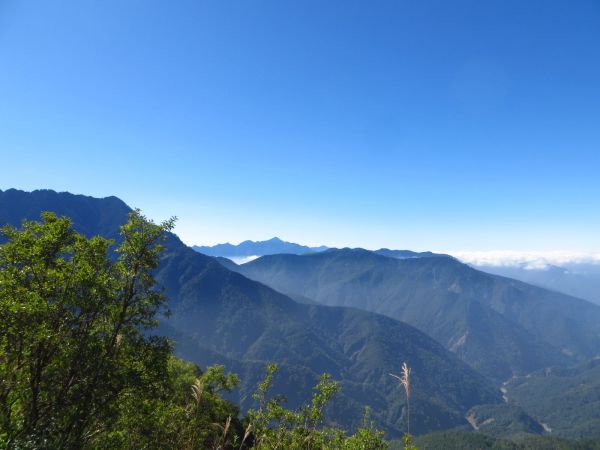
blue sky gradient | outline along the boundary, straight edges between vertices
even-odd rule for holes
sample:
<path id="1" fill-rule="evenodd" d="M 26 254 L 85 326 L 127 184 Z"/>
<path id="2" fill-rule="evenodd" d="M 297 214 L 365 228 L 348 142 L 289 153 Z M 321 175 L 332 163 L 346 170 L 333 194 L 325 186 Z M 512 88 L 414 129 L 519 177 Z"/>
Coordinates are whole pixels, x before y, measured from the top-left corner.
<path id="1" fill-rule="evenodd" d="M 312 245 L 409 248 L 416 250 L 540 250 L 600 251 L 600 2 L 592 0 L 320 1 L 83 0 L 42 2 L 0 1 L 0 188 L 49 188 L 97 196 L 116 195 L 158 220 L 177 214 L 177 232 L 189 245 L 279 237 Z"/>

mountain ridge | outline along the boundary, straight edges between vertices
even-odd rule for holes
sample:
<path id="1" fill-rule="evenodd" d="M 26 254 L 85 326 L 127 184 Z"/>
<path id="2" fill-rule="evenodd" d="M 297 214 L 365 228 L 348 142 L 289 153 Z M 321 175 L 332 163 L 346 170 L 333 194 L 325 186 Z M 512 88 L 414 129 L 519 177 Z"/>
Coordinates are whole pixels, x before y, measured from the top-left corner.
<path id="1" fill-rule="evenodd" d="M 279 253 L 302 254 L 306 253 L 323 251 L 329 248 L 324 246 L 311 247 L 290 242 L 284 241 L 277 237 L 274 237 L 264 241 L 256 241 L 246 240 L 236 245 L 228 243 L 217 244 L 213 246 L 192 246 L 193 249 L 208 256 L 223 257 L 245 257 L 260 256 Z"/>
<path id="2" fill-rule="evenodd" d="M 559 266 L 558 265 L 548 264 L 542 267 L 530 267 L 527 262 L 519 265 L 505 266 L 481 265 L 471 265 L 477 269 L 488 273 L 515 279 L 530 284 L 556 291 L 575 297 L 585 299 L 600 306 L 600 264 L 578 263 L 572 263 Z"/>
<path id="3" fill-rule="evenodd" d="M 316 253 L 331 250 L 341 250 L 333 247 L 323 246 L 311 247 L 296 243 L 285 241 L 277 237 L 274 237 L 268 240 L 260 241 L 245 240 L 238 244 L 224 243 L 211 246 L 200 246 L 196 245 L 192 246 L 193 249 L 209 256 L 229 258 L 257 257 L 275 254 L 295 254 L 299 255 L 309 253 Z M 428 251 L 422 252 L 417 252 L 409 250 L 394 250 L 387 248 L 382 248 L 375 250 L 371 250 L 375 253 L 400 259 L 419 257 L 431 257 L 440 256 L 451 257 L 450 255 L 440 254 Z M 345 247 L 341 249 L 348 249 L 351 247 Z"/>
<path id="4" fill-rule="evenodd" d="M 500 382 L 512 376 L 513 372 L 524 373 L 551 365 L 562 365 L 595 355 L 600 349 L 600 308 L 588 302 L 514 280 L 480 272 L 451 257 L 407 258 L 403 259 L 391 258 L 362 249 L 340 249 L 309 255 L 276 255 L 264 256 L 248 263 L 238 266 L 237 270 L 249 277 L 269 285 L 286 294 L 303 296 L 322 304 L 356 307 L 377 312 L 410 323 L 433 337 L 487 375 Z"/>
<path id="5" fill-rule="evenodd" d="M 214 258 L 199 253 L 186 246 L 173 234 L 168 234 L 156 279 L 169 299 L 168 306 L 172 313 L 168 320 L 161 319 L 160 330 L 177 340 L 177 355 L 203 365 L 223 362 L 240 373 L 242 384 L 236 398 L 244 409 L 251 405 L 251 393 L 264 373 L 264 366 L 271 361 L 281 365 L 281 373 L 274 387 L 274 394 L 284 394 L 293 407 L 309 397 L 320 372 L 328 371 L 339 377 L 343 391 L 332 405 L 328 417 L 349 428 L 360 425 L 365 405 L 371 407 L 373 420 L 392 436 L 402 435 L 404 426 L 404 401 L 397 385 L 387 372 L 399 369 L 403 361 L 409 361 L 414 371 L 415 391 L 411 411 L 415 433 L 420 433 L 464 424 L 466 411 L 477 404 L 501 402 L 500 394 L 488 381 L 432 339 L 411 326 L 384 316 L 354 309 L 301 304 L 270 288 L 229 270 Z M 113 235 L 130 210 L 124 202 L 112 203 L 97 201 L 95 215 L 79 209 L 89 201 L 83 196 L 53 193 L 19 193 L 19 201 L 11 204 L 0 191 L 0 222 L 18 225 L 22 219 L 37 219 L 42 210 L 55 210 L 58 214 L 74 216 L 74 227 L 94 235 L 107 230 Z"/>

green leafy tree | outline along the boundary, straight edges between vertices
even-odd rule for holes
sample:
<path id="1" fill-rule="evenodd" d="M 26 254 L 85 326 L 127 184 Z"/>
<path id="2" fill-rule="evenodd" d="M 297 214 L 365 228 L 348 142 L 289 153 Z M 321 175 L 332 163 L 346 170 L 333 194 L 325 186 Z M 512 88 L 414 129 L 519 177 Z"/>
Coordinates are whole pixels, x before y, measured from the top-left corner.
<path id="1" fill-rule="evenodd" d="M 284 408 L 282 397 L 267 398 L 267 394 L 272 385 L 273 377 L 277 370 L 277 365 L 271 363 L 267 368 L 267 373 L 265 378 L 259 385 L 254 397 L 258 404 L 258 409 L 248 411 L 248 422 L 244 438 L 250 437 L 253 448 L 264 450 L 279 449 L 289 449 L 366 450 L 387 449 L 387 445 L 383 438 L 383 433 L 374 430 L 365 417 L 364 425 L 353 435 L 349 437 L 341 430 L 333 427 L 323 426 L 324 418 L 324 411 L 327 405 L 339 391 L 340 387 L 338 382 L 332 380 L 330 375 L 324 374 L 315 388 L 315 392 L 310 403 L 295 411 Z"/>
<path id="2" fill-rule="evenodd" d="M 168 367 L 168 377 L 160 393 L 152 395 L 138 395 L 132 393 L 122 396 L 119 402 L 119 419 L 109 431 L 97 437 L 90 447 L 100 449 L 112 448 L 125 449 L 156 448 L 188 450 L 246 448 L 241 445 L 243 429 L 238 417 L 239 408 L 221 397 L 221 392 L 233 390 L 240 383 L 236 375 L 225 374 L 223 366 L 213 366 L 200 373 L 198 367 L 171 356 Z"/>
<path id="3" fill-rule="evenodd" d="M 135 210 L 121 229 L 121 241 L 114 258 L 110 248 L 113 242 L 101 237 L 86 238 L 74 231 L 70 219 L 43 212 L 41 222 L 24 221 L 21 229 L 6 227 L 1 230 L 7 242 L 0 247 L 0 405 L 0 438 L 6 446 L 22 448 L 81 448 L 108 429 L 118 418 L 118 400 L 128 393 L 151 392 L 160 388 L 166 373 L 171 348 L 166 339 L 149 335 L 147 331 L 156 325 L 155 316 L 163 305 L 164 297 L 154 286 L 152 271 L 157 268 L 165 232 L 173 227 L 173 219 L 157 226 Z"/>
<path id="4" fill-rule="evenodd" d="M 173 227 L 173 219 L 156 226 L 135 210 L 121 229 L 119 244 L 113 252 L 114 242 L 100 237 L 87 238 L 74 231 L 70 219 L 43 212 L 41 222 L 24 221 L 21 228 L 6 227 L 1 230 L 5 242 L 0 247 L 0 431 L 0 448 L 107 449 L 174 448 L 188 450 L 276 449 L 369 450 L 388 448 L 381 434 L 367 422 L 351 437 L 342 430 L 324 425 L 324 410 L 340 388 L 327 374 L 321 377 L 310 403 L 294 411 L 285 408 L 281 398 L 266 398 L 277 366 L 269 365 L 266 377 L 254 395 L 260 407 L 249 412 L 243 423 L 239 420 L 239 408 L 223 398 L 223 393 L 236 389 L 240 380 L 221 366 L 208 367 L 205 371 L 172 356 L 171 343 L 150 333 L 157 324 L 157 315 L 164 307 L 165 298 L 156 287 L 152 273 L 157 267 L 165 233 Z"/>

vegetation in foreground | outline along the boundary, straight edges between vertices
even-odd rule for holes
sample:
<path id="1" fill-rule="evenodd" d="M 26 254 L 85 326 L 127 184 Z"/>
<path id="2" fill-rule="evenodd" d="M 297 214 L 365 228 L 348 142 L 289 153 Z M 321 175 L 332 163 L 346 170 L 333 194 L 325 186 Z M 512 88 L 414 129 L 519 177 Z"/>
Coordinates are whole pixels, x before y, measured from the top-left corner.
<path id="1" fill-rule="evenodd" d="M 415 444 L 419 449 L 428 450 L 539 450 L 600 450 L 600 439 L 589 440 L 576 441 L 544 436 L 526 435 L 516 435 L 510 438 L 495 437 L 480 433 L 464 432 L 442 431 L 420 436 L 415 439 Z M 404 448 L 401 442 L 389 444 L 391 450 Z"/>
<path id="2" fill-rule="evenodd" d="M 271 449 L 280 448 L 375 449 L 388 448 L 381 434 L 371 427 L 366 415 L 364 426 L 351 436 L 339 429 L 324 425 L 324 408 L 340 388 L 327 374 L 322 377 L 309 404 L 295 411 L 285 409 L 282 398 L 267 398 L 267 392 L 277 367 L 269 365 L 267 375 L 255 394 L 258 407 L 240 420 L 238 406 L 222 398 L 221 393 L 235 388 L 240 381 L 234 374 L 226 374 L 222 366 L 210 367 L 201 373 L 196 366 L 177 359 L 171 353 L 171 344 L 165 339 L 151 334 L 158 313 L 163 310 L 165 298 L 156 288 L 152 272 L 158 267 L 162 241 L 173 224 L 173 219 L 157 226 L 135 211 L 123 227 L 115 258 L 111 258 L 111 241 L 98 236 L 88 239 L 74 231 L 70 219 L 44 212 L 41 222 L 25 221 L 21 230 L 6 226 L 2 231 L 7 242 L 0 247 L 0 384 L 0 448 L 52 448 L 71 449 L 92 448 Z"/>
<path id="3" fill-rule="evenodd" d="M 168 299 L 166 304 L 171 313 L 168 320 L 162 320 L 153 333 L 176 341 L 176 354 L 183 359 L 204 366 L 219 364 L 240 375 L 240 384 L 227 398 L 237 404 L 243 412 L 255 406 L 252 395 L 264 375 L 264 368 L 271 362 L 279 363 L 279 371 L 273 382 L 272 395 L 285 395 L 288 407 L 297 409 L 310 398 L 321 373 L 329 373 L 343 386 L 327 410 L 327 418 L 343 429 L 354 430 L 361 426 L 365 407 L 369 407 L 372 422 L 390 438 L 400 439 L 407 428 L 405 395 L 399 395 L 397 381 L 387 373 L 397 373 L 405 360 L 409 362 L 414 373 L 410 410 L 410 433 L 420 434 L 464 425 L 464 415 L 475 405 L 501 403 L 501 396 L 496 387 L 436 341 L 409 325 L 375 313 L 349 308 L 302 304 L 259 283 L 226 269 L 215 259 L 201 254 L 184 245 L 175 235 L 168 233 L 160 259 L 159 268 L 152 273 Z M 38 221 L 42 211 L 52 211 L 58 215 L 72 218 L 74 230 L 88 237 L 99 235 L 119 241 L 120 226 L 127 222 L 131 208 L 115 196 L 102 199 L 46 190 L 27 192 L 13 190 L 0 191 L 0 223 L 20 227 L 23 219 Z"/>
<path id="4" fill-rule="evenodd" d="M 110 250 L 114 242 L 100 237 L 88 239 L 73 231 L 70 220 L 45 212 L 41 222 L 24 222 L 21 230 L 6 226 L 2 231 L 5 243 L 0 248 L 0 390 L 0 448 L 21 448 L 107 449 L 116 448 L 247 449 L 383 449 L 388 447 L 381 433 L 373 428 L 367 411 L 362 426 L 351 436 L 339 428 L 326 425 L 325 414 L 327 404 L 339 390 L 339 384 L 326 375 L 322 376 L 309 403 L 295 410 L 286 409 L 282 397 L 269 398 L 268 393 L 277 370 L 275 365 L 267 366 L 267 375 L 254 394 L 256 407 L 240 418 L 240 408 L 222 396 L 237 387 L 240 380 L 219 365 L 200 371 L 198 367 L 175 358 L 169 341 L 151 334 L 158 312 L 164 312 L 165 297 L 156 290 L 152 273 L 158 266 L 161 242 L 174 221 L 155 226 L 136 211 L 122 228 L 116 253 Z M 546 437 L 519 436 L 511 440 L 474 433 L 441 432 L 419 437 L 414 442 L 421 449 L 600 449 L 599 441 L 576 442 Z M 399 380 L 408 399 L 410 392 L 409 370 L 407 366 Z M 415 448 L 409 435 L 402 442 L 391 443 L 391 448 Z"/>

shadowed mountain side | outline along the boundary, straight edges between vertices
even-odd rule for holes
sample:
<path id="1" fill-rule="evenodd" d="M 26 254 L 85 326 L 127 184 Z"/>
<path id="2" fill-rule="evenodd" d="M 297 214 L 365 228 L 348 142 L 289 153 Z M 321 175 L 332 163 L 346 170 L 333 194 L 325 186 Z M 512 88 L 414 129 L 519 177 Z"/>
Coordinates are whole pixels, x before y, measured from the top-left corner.
<path id="1" fill-rule="evenodd" d="M 246 276 L 269 285 L 281 292 L 308 297 L 322 304 L 356 307 L 377 312 L 407 322 L 428 333 L 482 372 L 498 381 L 504 380 L 514 373 L 521 373 L 594 355 L 600 351 L 600 308 L 588 302 L 505 278 L 490 275 L 471 268 L 450 257 L 437 257 L 398 259 L 386 257 L 361 249 L 343 249 L 308 255 L 277 255 L 265 256 L 240 266 L 238 270 Z"/>
<path id="2" fill-rule="evenodd" d="M 225 267 L 230 270 L 237 271 L 238 264 L 237 264 L 233 261 L 227 258 L 223 257 L 214 257 L 215 259 Z"/>
<path id="3" fill-rule="evenodd" d="M 51 211 L 60 216 L 67 216 L 73 220 L 74 228 L 79 232 L 87 236 L 100 235 L 107 238 L 116 239 L 119 235 L 119 226 L 127 221 L 128 213 L 132 210 L 124 202 L 116 197 L 97 198 L 64 192 L 58 193 L 51 190 L 39 190 L 28 192 L 12 189 L 0 192 L 0 226 L 7 224 L 19 226 L 23 220 L 39 220 L 41 211 Z"/>

